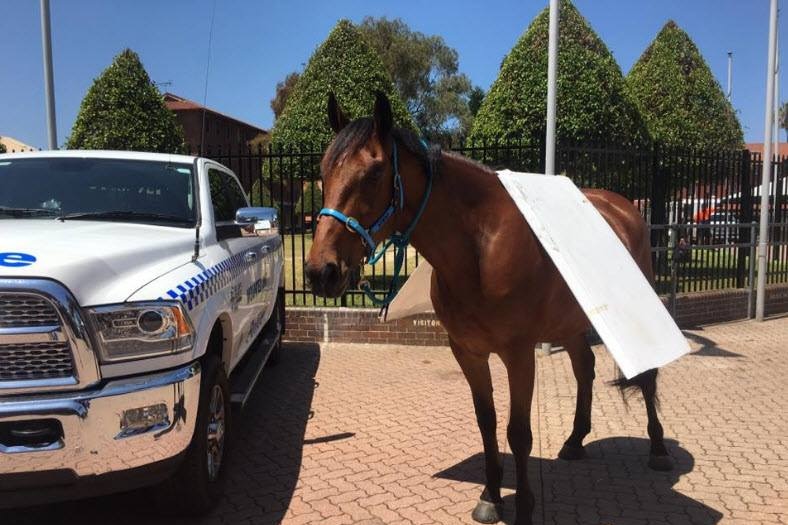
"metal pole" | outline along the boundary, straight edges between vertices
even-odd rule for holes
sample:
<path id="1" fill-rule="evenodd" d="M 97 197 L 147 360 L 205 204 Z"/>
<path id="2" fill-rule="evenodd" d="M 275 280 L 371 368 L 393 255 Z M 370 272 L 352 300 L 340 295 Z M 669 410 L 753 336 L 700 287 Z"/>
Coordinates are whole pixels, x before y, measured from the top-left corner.
<path id="1" fill-rule="evenodd" d="M 50 13 L 49 0 L 40 0 L 42 44 L 43 52 L 45 91 L 48 134 L 48 146 L 50 150 L 57 149 L 57 137 L 55 107 L 51 41 Z"/>
<path id="2" fill-rule="evenodd" d="M 545 144 L 545 175 L 555 175 L 556 94 L 557 88 L 557 68 L 559 29 L 559 0 L 550 0 L 549 24 L 548 59 L 547 92 L 546 131 Z M 538 354 L 544 356 L 550 355 L 552 351 L 552 344 L 544 341 L 538 350 Z"/>
<path id="3" fill-rule="evenodd" d="M 770 1 L 769 48 L 767 74 L 767 85 L 765 110 L 764 154 L 763 159 L 760 210 L 760 221 L 758 251 L 758 266 L 756 300 L 756 320 L 763 321 L 765 312 L 765 288 L 767 275 L 767 264 L 769 205 L 769 186 L 771 170 L 773 121 L 774 77 L 776 58 L 777 24 L 777 0 Z"/>
<path id="4" fill-rule="evenodd" d="M 557 63 L 558 53 L 559 27 L 559 0 L 550 0 L 549 27 L 548 60 L 547 93 L 547 102 L 545 154 L 545 173 L 549 175 L 555 175 L 555 144 L 556 122 Z"/>
<path id="5" fill-rule="evenodd" d="M 728 52 L 728 64 L 727 87 L 727 98 L 730 103 L 732 96 L 732 78 L 733 56 L 733 52 Z"/>
<path id="6" fill-rule="evenodd" d="M 774 120 L 773 127 L 773 155 L 779 160 L 780 156 L 779 151 L 779 102 L 780 98 L 779 85 L 780 54 L 779 43 L 779 32 L 777 38 L 775 57 L 775 67 L 774 74 L 775 88 L 774 86 L 773 109 Z M 772 222 L 776 222 L 777 214 L 777 194 L 778 172 L 779 162 L 775 162 L 773 166 L 773 176 L 771 186 L 771 190 L 774 194 L 772 198 Z M 779 9 L 778 11 L 778 28 L 779 26 Z"/>

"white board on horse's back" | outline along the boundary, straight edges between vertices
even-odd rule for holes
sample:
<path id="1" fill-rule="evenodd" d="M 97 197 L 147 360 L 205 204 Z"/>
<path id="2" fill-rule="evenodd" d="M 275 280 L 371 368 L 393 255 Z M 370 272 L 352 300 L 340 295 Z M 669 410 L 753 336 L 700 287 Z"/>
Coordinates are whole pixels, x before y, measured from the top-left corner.
<path id="1" fill-rule="evenodd" d="M 559 271 L 625 376 L 629 378 L 650 369 L 660 367 L 689 352 L 689 345 L 647 280 L 623 244 L 602 216 L 568 177 L 520 173 L 505 170 L 498 173 L 499 178 Z"/>

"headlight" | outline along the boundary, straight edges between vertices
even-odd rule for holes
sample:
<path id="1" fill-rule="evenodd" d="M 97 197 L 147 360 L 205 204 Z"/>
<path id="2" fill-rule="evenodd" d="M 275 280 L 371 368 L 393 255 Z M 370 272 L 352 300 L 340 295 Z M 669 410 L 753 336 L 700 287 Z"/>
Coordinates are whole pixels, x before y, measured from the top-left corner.
<path id="1" fill-rule="evenodd" d="M 150 303 L 132 303 L 121 305 L 98 307 L 89 310 L 96 332 L 103 362 L 111 362 L 173 354 L 191 349 L 194 332 L 190 321 L 180 303 L 159 301 Z"/>

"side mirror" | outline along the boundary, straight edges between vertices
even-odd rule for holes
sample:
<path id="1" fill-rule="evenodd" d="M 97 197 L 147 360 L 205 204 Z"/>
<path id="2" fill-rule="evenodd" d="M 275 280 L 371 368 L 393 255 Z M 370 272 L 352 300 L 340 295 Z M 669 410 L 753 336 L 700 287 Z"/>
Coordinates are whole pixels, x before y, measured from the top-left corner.
<path id="1" fill-rule="evenodd" d="M 246 207 L 238 209 L 236 213 L 235 224 L 251 234 L 261 235 L 265 235 L 278 232 L 279 227 L 278 214 L 276 208 L 262 207 Z"/>

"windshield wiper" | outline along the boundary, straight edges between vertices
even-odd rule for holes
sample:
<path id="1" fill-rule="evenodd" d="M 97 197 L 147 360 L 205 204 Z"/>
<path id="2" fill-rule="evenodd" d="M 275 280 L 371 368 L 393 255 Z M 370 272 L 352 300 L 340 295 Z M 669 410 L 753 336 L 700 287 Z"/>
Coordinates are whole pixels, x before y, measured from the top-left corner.
<path id="1" fill-rule="evenodd" d="M 0 206 L 0 214 L 13 216 L 17 217 L 47 215 L 46 216 L 56 215 L 60 213 L 60 210 L 56 209 L 36 208 L 12 207 L 4 206 Z"/>
<path id="2" fill-rule="evenodd" d="M 78 212 L 63 214 L 58 217 L 59 221 L 78 219 L 121 220 L 162 222 L 187 223 L 192 222 L 188 219 L 180 216 L 147 212 L 125 211 L 117 210 L 115 211 L 83 212 Z"/>

